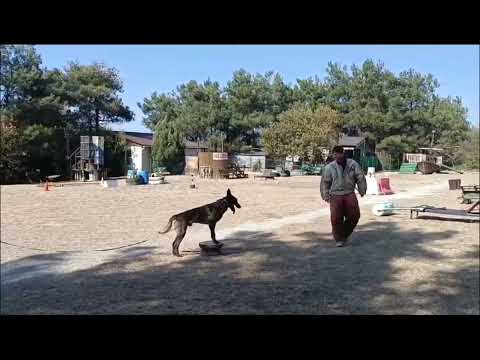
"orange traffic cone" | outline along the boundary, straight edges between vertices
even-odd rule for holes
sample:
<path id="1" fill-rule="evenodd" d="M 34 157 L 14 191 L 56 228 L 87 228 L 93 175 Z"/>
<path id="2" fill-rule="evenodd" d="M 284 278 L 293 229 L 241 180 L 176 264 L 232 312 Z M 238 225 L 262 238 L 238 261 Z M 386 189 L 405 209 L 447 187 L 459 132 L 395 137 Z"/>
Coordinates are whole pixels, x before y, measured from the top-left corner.
<path id="1" fill-rule="evenodd" d="M 50 191 L 48 185 L 48 180 L 47 178 L 45 185 L 44 191 Z"/>

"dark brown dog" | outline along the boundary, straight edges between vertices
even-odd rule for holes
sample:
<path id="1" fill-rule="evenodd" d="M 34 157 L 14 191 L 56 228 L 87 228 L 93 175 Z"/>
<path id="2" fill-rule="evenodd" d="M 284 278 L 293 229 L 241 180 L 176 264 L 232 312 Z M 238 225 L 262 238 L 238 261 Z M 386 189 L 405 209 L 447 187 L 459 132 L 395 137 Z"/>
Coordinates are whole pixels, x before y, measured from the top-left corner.
<path id="1" fill-rule="evenodd" d="M 231 193 L 230 189 L 228 189 L 226 197 L 220 199 L 215 202 L 180 213 L 172 216 L 164 230 L 159 232 L 160 234 L 164 234 L 170 231 L 175 220 L 175 225 L 176 237 L 172 245 L 173 251 L 173 255 L 181 257 L 179 250 L 179 246 L 185 235 L 188 226 L 192 226 L 193 223 L 208 224 L 211 232 L 211 238 L 214 243 L 218 243 L 215 236 L 215 228 L 216 224 L 222 217 L 229 207 L 234 214 L 235 212 L 235 207 L 240 208 L 241 207 L 237 199 Z"/>

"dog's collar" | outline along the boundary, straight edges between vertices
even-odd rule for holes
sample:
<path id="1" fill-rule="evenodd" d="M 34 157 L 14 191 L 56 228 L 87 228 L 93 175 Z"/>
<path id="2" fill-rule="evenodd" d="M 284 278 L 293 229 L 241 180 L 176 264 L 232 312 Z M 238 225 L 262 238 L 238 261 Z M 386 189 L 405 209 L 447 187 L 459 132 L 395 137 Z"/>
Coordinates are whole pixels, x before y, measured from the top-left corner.
<path id="1" fill-rule="evenodd" d="M 222 201 L 228 206 L 228 202 L 226 198 L 227 197 L 224 197 L 219 200 Z"/>

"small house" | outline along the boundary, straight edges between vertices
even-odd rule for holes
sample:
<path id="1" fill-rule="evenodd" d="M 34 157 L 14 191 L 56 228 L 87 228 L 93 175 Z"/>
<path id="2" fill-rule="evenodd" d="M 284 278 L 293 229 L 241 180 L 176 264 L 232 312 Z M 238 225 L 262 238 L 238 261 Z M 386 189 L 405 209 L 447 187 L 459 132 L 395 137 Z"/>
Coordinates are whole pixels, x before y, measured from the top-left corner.
<path id="1" fill-rule="evenodd" d="M 152 172 L 152 155 L 153 135 L 152 133 L 132 132 L 126 132 L 118 131 L 116 132 L 124 136 L 127 142 L 127 150 L 125 154 L 126 160 L 127 165 L 129 169 L 133 169 L 139 171 L 145 171 Z"/>
<path id="2" fill-rule="evenodd" d="M 365 156 L 368 150 L 366 142 L 366 138 L 361 136 L 351 136 L 343 135 L 339 140 L 338 145 L 342 147 L 347 158 L 351 158 L 360 163 L 360 162 Z"/>

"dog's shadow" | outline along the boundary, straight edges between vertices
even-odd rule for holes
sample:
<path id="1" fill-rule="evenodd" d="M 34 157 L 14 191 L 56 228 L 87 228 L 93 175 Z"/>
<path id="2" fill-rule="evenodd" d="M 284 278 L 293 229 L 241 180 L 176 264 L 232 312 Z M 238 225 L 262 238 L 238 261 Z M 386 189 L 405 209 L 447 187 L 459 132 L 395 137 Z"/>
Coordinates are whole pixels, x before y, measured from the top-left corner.
<path id="1" fill-rule="evenodd" d="M 245 252 L 245 249 L 224 248 L 222 248 L 222 249 L 219 253 L 211 254 L 204 254 L 199 250 L 184 250 L 180 253 L 184 256 L 194 256 L 209 257 L 226 256 L 234 254 L 239 254 Z"/>
<path id="2" fill-rule="evenodd" d="M 182 250 L 180 254 L 187 256 L 215 257 L 218 256 L 226 256 L 236 254 L 240 254 L 252 249 L 243 247 L 237 243 L 238 239 L 229 238 L 221 241 L 220 242 L 223 246 L 219 253 L 213 253 L 209 254 L 205 253 L 202 253 L 201 249 L 194 249 Z"/>

